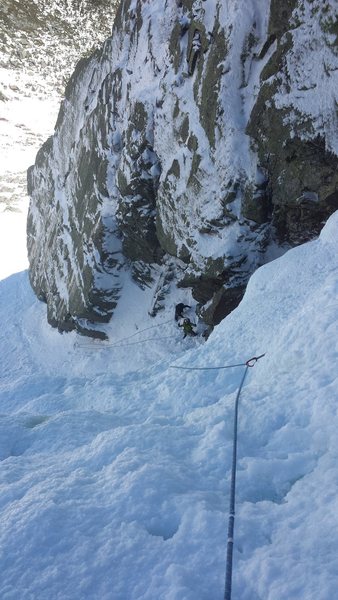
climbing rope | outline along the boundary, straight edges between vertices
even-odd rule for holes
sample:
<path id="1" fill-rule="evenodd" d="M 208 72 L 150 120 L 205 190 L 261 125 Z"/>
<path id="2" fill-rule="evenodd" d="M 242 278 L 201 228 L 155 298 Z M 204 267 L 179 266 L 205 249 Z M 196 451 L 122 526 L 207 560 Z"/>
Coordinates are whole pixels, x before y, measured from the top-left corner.
<path id="1" fill-rule="evenodd" d="M 152 325 L 141 330 L 137 331 L 134 333 L 113 343 L 112 345 L 116 345 L 123 341 L 129 340 L 139 334 L 154 328 L 160 327 L 161 326 L 172 322 L 172 319 L 167 320 L 167 321 Z"/>
<path id="2" fill-rule="evenodd" d="M 224 600 L 231 600 L 232 578 L 233 553 L 234 537 L 235 507 L 236 474 L 237 468 L 237 451 L 238 429 L 238 417 L 239 401 L 241 393 L 249 368 L 252 368 L 260 358 L 266 355 L 262 354 L 251 358 L 244 363 L 215 367 L 182 367 L 170 365 L 173 368 L 188 370 L 202 370 L 221 369 L 244 366 L 245 368 L 236 396 L 234 412 L 233 442 L 231 477 L 228 526 L 227 541 L 226 569 L 225 582 L 225 587 Z"/>
<path id="3" fill-rule="evenodd" d="M 185 367 L 173 365 L 170 365 L 170 368 L 172 368 L 184 370 L 217 370 L 231 368 L 242 366 L 246 366 L 246 363 L 239 363 L 239 364 L 211 367 Z"/>
<path id="4" fill-rule="evenodd" d="M 108 348 L 110 348 L 115 349 L 128 347 L 147 342 L 152 341 L 154 341 L 170 339 L 176 338 L 176 334 L 171 336 L 166 336 L 154 338 L 149 338 L 125 344 L 106 344 L 102 346 L 99 347 L 103 349 Z M 83 346 L 78 346 L 84 349 L 93 349 L 93 346 L 87 346 L 81 345 Z"/>
<path id="5" fill-rule="evenodd" d="M 132 334 L 124 338 L 122 338 L 111 344 L 94 345 L 90 345 L 80 344 L 77 342 L 75 344 L 77 347 L 89 349 L 95 349 L 99 347 L 105 348 L 108 347 L 116 347 L 114 346 L 120 347 L 119 344 L 132 338 L 139 334 L 140 334 L 153 328 L 156 328 L 169 323 L 172 322 L 172 318 L 170 320 L 156 324 L 152 325 L 141 330 L 139 330 Z M 140 343 L 143 341 L 150 341 L 148 340 L 143 340 L 135 343 Z M 155 337 L 151 339 L 156 339 Z M 165 339 L 167 338 L 162 338 Z"/>
<path id="6" fill-rule="evenodd" d="M 173 365 L 170 365 L 170 368 L 174 368 L 184 370 L 218 370 L 243 366 L 249 367 L 253 367 L 257 361 L 258 360 L 264 356 L 266 355 L 264 354 L 261 355 L 257 357 L 253 357 L 244 363 L 241 363 L 230 365 L 211 367 L 185 367 Z"/>
<path id="7" fill-rule="evenodd" d="M 170 336 L 165 336 L 154 338 L 149 338 L 125 344 L 121 344 L 117 345 L 118 344 L 114 344 L 110 347 L 115 348 L 122 348 L 131 346 L 151 341 L 154 341 L 163 340 L 176 338 L 175 334 Z"/>
<path id="8" fill-rule="evenodd" d="M 232 574 L 233 555 L 234 535 L 235 509 L 235 491 L 236 481 L 237 459 L 238 418 L 239 399 L 249 367 L 250 368 L 249 364 L 246 364 L 245 370 L 238 390 L 235 402 L 234 417 L 233 442 L 232 460 L 231 479 L 230 491 L 229 512 L 228 526 L 227 543 L 226 569 L 225 584 L 225 589 L 224 600 L 231 600 Z"/>

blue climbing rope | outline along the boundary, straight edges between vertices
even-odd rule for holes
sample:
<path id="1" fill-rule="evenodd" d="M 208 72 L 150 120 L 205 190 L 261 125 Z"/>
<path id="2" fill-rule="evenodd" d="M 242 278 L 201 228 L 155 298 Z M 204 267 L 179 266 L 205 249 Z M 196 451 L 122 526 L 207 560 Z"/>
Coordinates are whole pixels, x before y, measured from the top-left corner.
<path id="1" fill-rule="evenodd" d="M 234 415 L 233 438 L 232 464 L 231 475 L 229 510 L 228 530 L 227 541 L 226 573 L 225 582 L 225 591 L 224 600 L 231 600 L 232 572 L 233 555 L 234 535 L 235 507 L 236 472 L 237 468 L 237 450 L 238 428 L 238 415 L 239 399 L 249 367 L 247 364 L 237 393 L 235 402 Z"/>
<path id="2" fill-rule="evenodd" d="M 184 370 L 218 370 L 243 366 L 246 366 L 246 363 L 238 363 L 240 364 L 227 365 L 223 366 L 211 367 L 181 367 L 183 366 L 170 365 L 170 368 L 172 368 Z"/>
<path id="3" fill-rule="evenodd" d="M 172 365 L 169 367 L 174 368 L 188 370 L 207 370 L 222 369 L 245 366 L 245 368 L 237 393 L 235 402 L 234 413 L 233 440 L 232 462 L 229 509 L 227 543 L 226 567 L 224 600 L 231 600 L 232 581 L 233 559 L 234 534 L 235 512 L 236 473 L 237 469 L 237 452 L 238 430 L 238 419 L 239 401 L 241 393 L 249 368 L 253 367 L 259 359 L 266 355 L 261 353 L 261 355 L 253 357 L 244 363 L 214 367 L 183 367 Z"/>
<path id="4" fill-rule="evenodd" d="M 243 366 L 252 367 L 257 361 L 258 360 L 264 356 L 266 355 L 264 354 L 261 355 L 257 357 L 253 357 L 244 363 L 241 363 L 229 365 L 212 367 L 186 367 L 173 365 L 169 365 L 170 368 L 172 368 L 184 370 L 219 370 L 223 369 L 239 367 Z"/>
<path id="5" fill-rule="evenodd" d="M 238 430 L 238 417 L 239 401 L 241 393 L 249 368 L 253 367 L 259 359 L 266 355 L 264 354 L 261 355 L 250 359 L 245 363 L 245 369 L 236 396 L 234 412 L 233 441 L 231 479 L 230 492 L 228 530 L 227 539 L 226 574 L 225 579 L 225 587 L 224 600 L 231 600 L 232 580 L 233 555 L 234 537 L 235 509 L 236 476 L 237 466 L 237 452 Z"/>

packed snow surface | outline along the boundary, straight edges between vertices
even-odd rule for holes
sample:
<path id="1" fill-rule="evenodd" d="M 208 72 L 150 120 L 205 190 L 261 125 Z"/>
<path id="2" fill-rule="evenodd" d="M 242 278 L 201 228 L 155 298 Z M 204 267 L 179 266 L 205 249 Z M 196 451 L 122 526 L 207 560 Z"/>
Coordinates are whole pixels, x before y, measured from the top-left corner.
<path id="1" fill-rule="evenodd" d="M 131 281 L 128 296 L 111 323 L 111 342 L 107 344 L 78 337 L 75 333 L 63 335 L 46 325 L 45 306 L 32 295 L 26 271 L 0 281 L 1 333 L 1 419 L 0 454 L 1 458 L 0 597 L 5 600 L 222 600 L 224 583 L 234 402 L 244 367 L 215 370 L 181 370 L 170 367 L 212 367 L 241 363 L 255 355 L 266 353 L 249 371 L 240 401 L 237 494 L 233 587 L 233 600 L 332 600 L 338 589 L 337 553 L 338 549 L 338 414 L 337 371 L 338 271 L 337 256 L 338 212 L 330 218 L 319 239 L 291 251 L 255 272 L 241 305 L 218 326 L 206 343 L 201 338 L 185 340 L 169 312 L 150 320 Z"/>

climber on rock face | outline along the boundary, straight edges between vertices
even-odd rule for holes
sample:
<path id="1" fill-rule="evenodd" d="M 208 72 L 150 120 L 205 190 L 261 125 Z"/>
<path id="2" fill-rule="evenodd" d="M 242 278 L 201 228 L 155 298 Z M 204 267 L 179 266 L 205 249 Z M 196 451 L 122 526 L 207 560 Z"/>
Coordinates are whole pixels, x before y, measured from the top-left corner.
<path id="1" fill-rule="evenodd" d="M 182 324 L 180 322 L 177 326 L 182 327 L 184 332 L 183 339 L 188 335 L 191 336 L 197 336 L 197 334 L 193 329 L 196 325 L 191 322 L 189 318 L 185 318 Z"/>
<path id="2" fill-rule="evenodd" d="M 188 305 L 183 304 L 185 303 L 180 303 L 176 305 L 175 310 L 175 319 L 177 322 L 180 318 L 184 318 L 183 312 L 185 308 L 192 308 Z"/>

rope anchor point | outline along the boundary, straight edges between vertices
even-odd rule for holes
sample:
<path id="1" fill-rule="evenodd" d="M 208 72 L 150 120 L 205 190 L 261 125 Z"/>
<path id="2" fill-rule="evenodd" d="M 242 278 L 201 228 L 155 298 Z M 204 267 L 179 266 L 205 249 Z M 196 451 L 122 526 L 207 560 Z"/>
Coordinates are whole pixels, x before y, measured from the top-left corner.
<path id="1" fill-rule="evenodd" d="M 265 354 L 263 354 L 257 357 L 253 357 L 250 359 L 246 361 L 245 365 L 248 367 L 253 367 L 259 359 L 265 356 Z"/>

